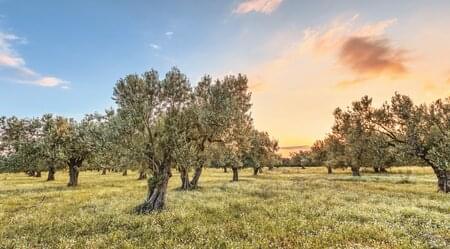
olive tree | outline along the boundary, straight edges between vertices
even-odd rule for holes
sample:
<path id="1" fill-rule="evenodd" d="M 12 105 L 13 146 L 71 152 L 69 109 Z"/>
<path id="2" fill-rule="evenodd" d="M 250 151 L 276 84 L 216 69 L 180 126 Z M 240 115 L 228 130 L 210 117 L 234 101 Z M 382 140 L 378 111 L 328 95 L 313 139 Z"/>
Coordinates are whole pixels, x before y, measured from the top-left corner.
<path id="1" fill-rule="evenodd" d="M 67 186 L 74 187 L 78 185 L 78 178 L 80 169 L 85 161 L 86 161 L 92 157 L 98 147 L 97 144 L 100 130 L 99 129 L 98 121 L 91 116 L 87 116 L 80 121 L 68 118 L 60 117 L 55 117 L 55 129 L 53 130 L 55 139 L 59 141 L 61 153 L 60 154 L 60 159 L 69 167 L 69 181 Z"/>
<path id="2" fill-rule="evenodd" d="M 267 132 L 261 132 L 255 129 L 250 132 L 249 139 L 249 145 L 248 150 L 244 152 L 244 159 L 243 164 L 248 167 L 252 167 L 255 176 L 262 171 L 263 166 L 270 166 L 274 164 L 274 159 L 275 153 L 278 149 L 278 145 L 277 141 L 271 139 Z"/>
<path id="3" fill-rule="evenodd" d="M 186 120 L 191 120 L 189 132 L 189 139 L 193 142 L 196 153 L 193 154 L 194 170 L 194 174 L 192 179 L 189 183 L 189 187 L 193 188 L 197 187 L 207 155 L 206 151 L 208 147 L 216 143 L 229 144 L 235 143 L 247 134 L 252 124 L 252 120 L 249 113 L 251 106 L 251 94 L 248 89 L 248 79 L 244 76 L 239 74 L 236 76 L 227 76 L 220 80 L 213 82 L 209 76 L 205 76 L 197 85 L 193 92 L 193 98 L 190 119 Z"/>
<path id="4" fill-rule="evenodd" d="M 131 126 L 134 127 L 134 137 L 141 137 L 142 155 L 145 159 L 152 176 L 148 181 L 148 193 L 143 204 L 136 207 L 136 211 L 140 213 L 148 213 L 152 211 L 164 209 L 165 205 L 168 181 L 172 175 L 171 168 L 175 162 L 175 152 L 177 148 L 179 140 L 179 134 L 189 127 L 183 127 L 180 113 L 184 111 L 190 98 L 190 93 L 191 89 L 187 77 L 174 67 L 172 70 L 167 73 L 164 79 L 160 80 L 158 73 L 154 70 L 146 72 L 142 75 L 133 74 L 119 80 L 114 89 L 113 98 L 116 102 L 118 106 L 118 115 Z"/>
<path id="5" fill-rule="evenodd" d="M 26 119 L 21 119 L 14 116 L 9 118 L 4 117 L 0 119 L 1 153 L 4 157 L 3 171 L 15 172 L 22 171 L 26 171 L 28 175 L 32 176 L 41 177 L 41 172 L 43 168 L 44 160 L 43 156 L 44 144 L 42 138 L 42 124 L 39 118 Z"/>
<path id="6" fill-rule="evenodd" d="M 368 120 L 374 125 L 375 130 L 389 138 L 392 145 L 397 147 L 400 146 L 408 153 L 420 159 L 432 168 L 438 180 L 438 189 L 446 193 L 450 192 L 449 170 L 450 158 L 450 97 L 445 99 L 439 99 L 428 105 L 424 104 L 419 105 L 415 105 L 411 99 L 407 96 L 396 93 L 392 98 L 389 104 L 387 101 L 382 107 L 372 109 L 372 115 L 368 116 Z"/>
<path id="7" fill-rule="evenodd" d="M 344 154 L 348 163 L 351 168 L 352 174 L 354 176 L 360 176 L 360 167 L 369 167 L 371 163 L 370 156 L 370 150 L 369 143 L 373 131 L 371 123 L 367 121 L 372 100 L 366 96 L 359 101 L 353 102 L 351 107 L 347 108 L 345 111 L 339 108 L 334 111 L 335 122 L 333 128 L 333 134 L 340 139 L 344 146 Z"/>

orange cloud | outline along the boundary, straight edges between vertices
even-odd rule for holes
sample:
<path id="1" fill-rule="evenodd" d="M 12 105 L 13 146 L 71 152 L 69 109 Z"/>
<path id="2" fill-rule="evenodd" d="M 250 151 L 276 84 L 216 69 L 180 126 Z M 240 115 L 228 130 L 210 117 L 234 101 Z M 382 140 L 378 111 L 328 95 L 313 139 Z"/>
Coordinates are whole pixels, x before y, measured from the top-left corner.
<path id="1" fill-rule="evenodd" d="M 386 30 L 397 22 L 397 19 L 390 19 L 367 24 L 364 25 L 358 24 L 359 15 L 355 15 L 348 20 L 343 21 L 341 18 L 335 20 L 326 26 L 322 27 L 309 28 L 304 31 L 304 36 L 299 48 L 305 52 L 314 52 L 315 54 L 322 55 L 329 53 L 336 53 L 348 39 L 350 37 L 375 37 L 384 35 Z"/>
<path id="2" fill-rule="evenodd" d="M 356 73 L 362 75 L 369 75 L 374 76 L 385 75 L 397 77 L 407 73 L 405 54 L 405 50 L 396 49 L 391 47 L 387 39 L 378 39 L 370 37 L 349 37 L 344 43 L 341 48 L 339 55 L 339 61 Z"/>
<path id="3" fill-rule="evenodd" d="M 251 12 L 258 12 L 266 14 L 268 14 L 272 12 L 276 9 L 277 9 L 283 0 L 245 0 L 244 2 L 240 3 L 237 7 L 233 12 L 239 14 L 245 14 Z"/>

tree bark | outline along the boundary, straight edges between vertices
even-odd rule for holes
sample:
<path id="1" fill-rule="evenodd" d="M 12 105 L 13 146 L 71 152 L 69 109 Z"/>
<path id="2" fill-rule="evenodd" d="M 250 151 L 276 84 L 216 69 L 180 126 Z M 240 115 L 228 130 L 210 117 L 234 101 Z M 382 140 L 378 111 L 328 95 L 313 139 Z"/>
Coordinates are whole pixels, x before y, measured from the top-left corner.
<path id="1" fill-rule="evenodd" d="M 353 177 L 354 176 L 360 176 L 359 167 L 353 167 L 351 169 Z"/>
<path id="2" fill-rule="evenodd" d="M 385 167 L 380 167 L 380 172 L 383 173 L 387 173 L 387 171 Z"/>
<path id="3" fill-rule="evenodd" d="M 122 174 L 122 176 L 127 176 L 127 169 L 125 169 Z"/>
<path id="4" fill-rule="evenodd" d="M 443 169 L 437 166 L 430 160 L 425 156 L 427 155 L 421 155 L 420 158 L 424 160 L 429 166 L 431 166 L 435 174 L 438 179 L 438 190 L 443 192 L 445 193 L 449 193 L 450 191 L 450 184 L 449 180 L 450 176 L 450 171 L 445 169 Z"/>
<path id="5" fill-rule="evenodd" d="M 68 186 L 70 187 L 74 187 L 78 185 L 78 183 L 79 167 L 81 166 L 81 162 L 70 162 L 69 165 L 69 179 Z"/>
<path id="6" fill-rule="evenodd" d="M 234 167 L 232 167 L 233 175 L 232 181 L 238 181 L 238 168 Z"/>
<path id="7" fill-rule="evenodd" d="M 153 211 L 159 211 L 165 209 L 165 203 L 168 184 L 169 179 L 171 175 L 170 170 L 170 165 L 167 165 L 160 168 L 161 171 L 159 173 L 155 173 L 152 178 L 148 182 L 148 194 L 146 199 L 144 203 L 140 205 L 135 208 L 136 212 L 143 214 L 147 214 Z"/>
<path id="8" fill-rule="evenodd" d="M 54 181 L 55 179 L 55 166 L 51 165 L 52 166 L 48 166 L 48 174 L 47 181 Z"/>
<path id="9" fill-rule="evenodd" d="M 103 167 L 101 175 L 106 175 L 107 170 L 108 169 L 104 168 Z"/>
<path id="10" fill-rule="evenodd" d="M 183 169 L 180 169 L 181 187 L 179 187 L 183 190 L 189 190 L 191 187 L 191 183 L 190 185 L 188 170 L 186 168 L 182 168 Z"/>
<path id="11" fill-rule="evenodd" d="M 375 173 L 379 173 L 380 172 L 380 168 L 378 167 L 373 167 Z"/>
<path id="12" fill-rule="evenodd" d="M 442 169 L 434 169 L 435 173 L 438 179 L 438 185 L 439 191 L 441 191 L 445 193 L 449 193 L 450 191 L 450 171 L 449 171 Z"/>
<path id="13" fill-rule="evenodd" d="M 201 166 L 196 168 L 195 167 L 194 174 L 194 175 L 190 183 L 191 187 L 192 188 L 196 188 L 198 187 L 198 183 L 201 175 L 202 174 L 203 166 Z"/>
<path id="14" fill-rule="evenodd" d="M 259 172 L 259 168 L 253 168 L 253 175 L 256 176 L 257 176 Z"/>
<path id="15" fill-rule="evenodd" d="M 226 173 L 227 173 L 227 167 L 223 167 L 223 172 Z"/>
<path id="16" fill-rule="evenodd" d="M 327 168 L 328 174 L 332 174 L 332 167 L 331 166 L 327 166 Z"/>
<path id="17" fill-rule="evenodd" d="M 27 172 L 28 176 L 32 177 L 35 176 L 35 171 L 34 170 L 30 170 L 28 171 Z"/>
<path id="18" fill-rule="evenodd" d="M 37 171 L 36 172 L 35 177 L 41 177 L 41 171 L 39 170 Z"/>
<path id="19" fill-rule="evenodd" d="M 147 178 L 147 174 L 143 171 L 141 171 L 140 173 L 139 171 L 139 176 L 137 180 L 142 180 Z"/>

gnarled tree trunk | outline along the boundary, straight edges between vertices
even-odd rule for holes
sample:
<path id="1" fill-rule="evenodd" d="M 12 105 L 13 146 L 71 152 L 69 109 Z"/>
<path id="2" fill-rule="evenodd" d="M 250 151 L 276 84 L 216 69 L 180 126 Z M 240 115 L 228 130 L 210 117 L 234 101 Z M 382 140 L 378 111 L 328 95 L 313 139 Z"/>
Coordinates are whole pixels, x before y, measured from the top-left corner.
<path id="1" fill-rule="evenodd" d="M 48 166 L 48 174 L 47 181 L 54 181 L 55 179 L 55 175 L 56 169 L 55 171 L 55 166 L 51 165 L 52 166 Z"/>
<path id="2" fill-rule="evenodd" d="M 104 168 L 103 167 L 101 175 L 106 175 L 107 170 L 108 169 Z"/>
<path id="3" fill-rule="evenodd" d="M 188 170 L 186 168 L 182 168 L 180 169 L 181 187 L 179 187 L 183 190 L 189 190 L 191 187 L 191 183 L 190 185 Z"/>
<path id="4" fill-rule="evenodd" d="M 238 168 L 236 167 L 232 167 L 233 175 L 232 181 L 238 181 Z"/>
<path id="5" fill-rule="evenodd" d="M 450 171 L 438 168 L 434 168 L 434 171 L 438 179 L 438 185 L 439 191 L 441 191 L 445 193 L 450 193 Z"/>
<path id="6" fill-rule="evenodd" d="M 122 176 L 127 176 L 127 169 L 125 169 L 122 174 Z"/>
<path id="7" fill-rule="evenodd" d="M 67 186 L 72 187 L 74 187 L 78 185 L 78 182 L 79 168 L 81 165 L 81 163 L 69 163 L 69 181 L 67 185 Z"/>
<path id="8" fill-rule="evenodd" d="M 360 176 L 359 167 L 351 167 L 352 175 L 353 176 Z"/>
<path id="9" fill-rule="evenodd" d="M 258 175 L 259 169 L 257 168 L 253 168 L 253 175 L 256 176 Z"/>
<path id="10" fill-rule="evenodd" d="M 227 167 L 225 167 L 227 166 L 223 167 L 223 172 L 226 173 L 227 173 Z"/>
<path id="11" fill-rule="evenodd" d="M 41 171 L 39 170 L 37 171 L 36 172 L 35 177 L 41 177 Z"/>
<path id="12" fill-rule="evenodd" d="M 202 166 L 195 168 L 193 177 L 190 183 L 191 187 L 192 188 L 196 188 L 198 187 L 198 183 L 201 175 L 202 174 L 203 166 Z"/>
<path id="13" fill-rule="evenodd" d="M 164 209 L 169 178 L 171 177 L 170 169 L 170 165 L 160 167 L 160 173 L 155 173 L 152 178 L 149 179 L 148 184 L 148 194 L 146 199 L 144 203 L 140 205 L 135 208 L 136 212 L 143 214 L 147 214 L 153 211 L 159 211 Z"/>
<path id="14" fill-rule="evenodd" d="M 332 167 L 331 166 L 327 166 L 327 170 L 328 174 L 332 174 Z"/>

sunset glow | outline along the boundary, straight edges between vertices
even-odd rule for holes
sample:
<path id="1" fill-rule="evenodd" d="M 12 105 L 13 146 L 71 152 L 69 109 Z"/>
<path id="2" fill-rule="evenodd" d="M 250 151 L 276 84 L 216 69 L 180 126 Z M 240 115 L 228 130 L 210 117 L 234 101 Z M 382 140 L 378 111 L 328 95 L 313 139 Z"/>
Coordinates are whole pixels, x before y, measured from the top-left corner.
<path id="1" fill-rule="evenodd" d="M 112 105 L 111 90 L 116 81 L 128 73 L 139 72 L 152 68 L 162 71 L 176 65 L 195 82 L 204 74 L 220 77 L 229 74 L 243 73 L 247 75 L 253 92 L 253 118 L 258 129 L 266 130 L 280 142 L 281 147 L 310 145 L 317 139 L 323 138 L 332 125 L 332 112 L 337 106 L 344 107 L 366 94 L 372 96 L 376 104 L 381 104 L 396 92 L 409 95 L 418 103 L 430 101 L 450 95 L 450 33 L 446 32 L 450 24 L 450 5 L 448 1 L 373 1 L 329 1 L 256 0 L 228 1 L 191 1 L 151 4 L 146 1 L 135 1 L 131 4 L 104 2 L 71 4 L 53 3 L 60 6 L 52 8 L 40 3 L 25 4 L 20 1 L 0 0 L 0 97 L 3 101 L 0 110 L 1 115 L 37 116 L 49 112 L 62 114 L 79 118 L 84 113 L 102 110 Z"/>

